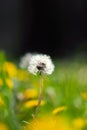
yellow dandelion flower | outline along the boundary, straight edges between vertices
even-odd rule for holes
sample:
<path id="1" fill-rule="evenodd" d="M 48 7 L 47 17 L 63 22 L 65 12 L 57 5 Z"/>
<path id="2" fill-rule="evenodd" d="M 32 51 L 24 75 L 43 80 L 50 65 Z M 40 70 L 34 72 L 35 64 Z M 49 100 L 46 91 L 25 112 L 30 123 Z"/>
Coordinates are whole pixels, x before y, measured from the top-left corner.
<path id="1" fill-rule="evenodd" d="M 85 100 L 87 100 L 87 92 L 82 92 L 84 93 L 81 93 L 82 98 Z"/>
<path id="2" fill-rule="evenodd" d="M 12 89 L 13 87 L 13 83 L 11 79 L 6 79 L 6 83 L 9 88 Z"/>
<path id="3" fill-rule="evenodd" d="M 37 91 L 34 89 L 27 89 L 26 91 L 25 89 L 24 95 L 25 99 L 33 98 L 37 97 Z"/>
<path id="4" fill-rule="evenodd" d="M 5 71 L 7 72 L 10 77 L 12 77 L 16 76 L 17 72 L 17 68 L 13 63 L 9 62 L 5 62 L 4 67 Z"/>
<path id="5" fill-rule="evenodd" d="M 56 117 L 52 116 L 51 117 L 49 116 L 44 116 L 44 117 L 37 119 L 35 119 L 28 124 L 27 123 L 26 130 L 72 130 L 72 128 L 70 126 L 70 121 L 69 123 L 68 119 L 60 117 Z"/>
<path id="6" fill-rule="evenodd" d="M 62 107 L 58 107 L 53 110 L 52 114 L 54 114 L 54 115 L 63 111 L 67 109 L 67 107 L 65 106 L 60 106 Z"/>
<path id="7" fill-rule="evenodd" d="M 1 78 L 0 79 L 0 87 L 3 86 L 3 82 Z"/>
<path id="8" fill-rule="evenodd" d="M 74 122 L 72 123 L 74 128 L 77 130 L 82 130 L 82 129 L 85 125 L 85 120 L 81 118 L 78 118 L 72 121 Z"/>
<path id="9" fill-rule="evenodd" d="M 0 123 L 0 130 L 8 130 L 8 129 L 7 125 L 3 124 L 5 123 Z"/>
<path id="10" fill-rule="evenodd" d="M 4 105 L 4 102 L 2 98 L 0 96 L 0 106 Z"/>
<path id="11" fill-rule="evenodd" d="M 38 104 L 38 100 L 33 100 L 25 102 L 24 106 L 27 108 L 31 108 L 37 106 Z M 45 103 L 45 101 L 41 101 L 41 104 L 39 105 L 43 106 Z"/>

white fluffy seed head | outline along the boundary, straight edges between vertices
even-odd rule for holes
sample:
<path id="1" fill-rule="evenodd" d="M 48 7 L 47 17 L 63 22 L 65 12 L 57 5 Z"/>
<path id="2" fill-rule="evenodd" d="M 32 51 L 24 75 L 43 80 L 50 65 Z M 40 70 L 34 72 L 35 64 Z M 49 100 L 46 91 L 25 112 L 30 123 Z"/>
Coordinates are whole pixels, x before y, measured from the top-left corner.
<path id="1" fill-rule="evenodd" d="M 44 55 L 42 54 L 38 54 L 33 56 L 32 57 L 29 63 L 28 70 L 29 72 L 35 75 L 38 73 L 43 74 L 41 73 L 49 75 L 52 74 L 53 70 L 54 72 L 54 64 L 53 64 L 51 59 L 50 56 Z"/>
<path id="2" fill-rule="evenodd" d="M 26 69 L 29 65 L 30 59 L 32 58 L 33 54 L 31 53 L 27 53 L 22 57 L 21 57 L 19 65 L 21 68 Z"/>

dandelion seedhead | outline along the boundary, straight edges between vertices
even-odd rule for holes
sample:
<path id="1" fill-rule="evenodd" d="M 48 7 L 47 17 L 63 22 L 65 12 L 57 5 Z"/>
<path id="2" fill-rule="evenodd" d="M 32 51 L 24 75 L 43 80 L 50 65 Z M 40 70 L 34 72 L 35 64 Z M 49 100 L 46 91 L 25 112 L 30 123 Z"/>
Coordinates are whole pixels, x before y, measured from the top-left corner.
<path id="1" fill-rule="evenodd" d="M 32 57 L 29 63 L 28 70 L 29 72 L 35 75 L 38 73 L 41 74 L 45 74 L 49 75 L 52 74 L 53 70 L 54 72 L 54 66 L 50 57 L 50 56 L 45 55 L 41 54 L 39 54 L 32 56 Z"/>
<path id="2" fill-rule="evenodd" d="M 47 74 L 48 75 L 52 74 L 52 73 L 54 70 L 54 66 L 50 57 L 50 56 L 45 55 L 41 54 L 37 54 L 37 55 L 32 56 L 32 58 L 31 58 L 29 63 L 28 70 L 29 72 L 35 75 L 39 73 L 41 77 L 40 80 L 40 91 L 39 95 L 38 102 L 36 109 L 36 111 L 34 116 L 35 118 L 37 114 L 38 114 L 41 102 L 42 98 L 43 86 L 43 78 L 42 74 Z"/>
<path id="3" fill-rule="evenodd" d="M 31 53 L 27 53 L 22 57 L 21 57 L 19 65 L 21 68 L 26 69 L 28 67 L 31 57 L 32 59 L 33 54 Z"/>

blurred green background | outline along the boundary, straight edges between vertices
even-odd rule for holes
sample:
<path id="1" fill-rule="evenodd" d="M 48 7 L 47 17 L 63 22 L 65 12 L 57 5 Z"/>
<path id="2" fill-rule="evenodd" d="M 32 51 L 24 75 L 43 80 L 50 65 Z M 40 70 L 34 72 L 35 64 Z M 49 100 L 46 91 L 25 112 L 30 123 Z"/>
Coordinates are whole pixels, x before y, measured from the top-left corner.
<path id="1" fill-rule="evenodd" d="M 33 115 L 35 114 L 35 110 L 38 103 L 39 90 L 40 86 L 40 78 L 39 76 L 35 76 L 31 74 L 26 70 L 28 69 L 21 69 L 19 66 L 19 61 L 14 60 L 10 60 L 7 55 L 3 52 L 0 52 L 0 129 L 3 130 L 16 130 L 14 129 L 21 130 L 44 130 L 44 128 L 47 130 L 52 130 L 52 129 L 56 130 L 60 129 L 61 130 L 86 130 L 87 128 L 87 62 L 85 59 L 81 58 L 76 58 L 63 60 L 53 59 L 55 66 L 55 70 L 51 76 L 44 76 L 44 83 L 43 96 L 42 101 L 40 106 L 40 110 L 37 117 L 34 120 Z"/>

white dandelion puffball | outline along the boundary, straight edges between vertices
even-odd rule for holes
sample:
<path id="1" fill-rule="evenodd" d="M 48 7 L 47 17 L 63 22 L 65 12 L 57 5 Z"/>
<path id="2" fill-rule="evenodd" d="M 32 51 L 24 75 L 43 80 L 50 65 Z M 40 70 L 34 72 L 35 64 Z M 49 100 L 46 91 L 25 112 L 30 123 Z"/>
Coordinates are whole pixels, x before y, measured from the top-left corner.
<path id="1" fill-rule="evenodd" d="M 19 65 L 21 68 L 26 69 L 29 65 L 30 59 L 32 58 L 33 54 L 31 53 L 27 53 L 22 57 L 21 57 Z"/>
<path id="2" fill-rule="evenodd" d="M 44 73 L 42 74 L 48 74 L 48 75 L 52 74 L 52 73 L 54 70 L 54 64 L 53 64 L 51 59 L 50 56 L 45 55 L 41 54 L 39 54 L 32 56 L 32 57 L 29 64 L 28 69 L 29 72 L 35 75 L 38 73 L 40 74 Z"/>

